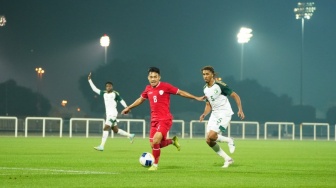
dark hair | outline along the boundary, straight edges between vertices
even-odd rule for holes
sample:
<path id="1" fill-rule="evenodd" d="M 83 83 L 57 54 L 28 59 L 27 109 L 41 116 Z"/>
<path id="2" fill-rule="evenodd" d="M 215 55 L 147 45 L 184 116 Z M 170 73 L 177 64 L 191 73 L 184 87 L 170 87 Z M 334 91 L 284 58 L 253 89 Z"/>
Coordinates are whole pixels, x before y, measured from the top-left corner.
<path id="1" fill-rule="evenodd" d="M 215 75 L 216 75 L 216 74 L 213 67 L 211 66 L 206 66 L 202 68 L 201 71 L 202 72 L 204 71 L 202 70 L 207 70 L 211 72 Z"/>
<path id="2" fill-rule="evenodd" d="M 109 81 L 105 83 L 105 87 L 107 84 L 111 84 L 113 87 L 113 83 Z"/>
<path id="3" fill-rule="evenodd" d="M 159 74 L 160 76 L 160 69 L 156 67 L 149 67 L 148 71 L 148 75 L 150 72 L 154 72 Z"/>

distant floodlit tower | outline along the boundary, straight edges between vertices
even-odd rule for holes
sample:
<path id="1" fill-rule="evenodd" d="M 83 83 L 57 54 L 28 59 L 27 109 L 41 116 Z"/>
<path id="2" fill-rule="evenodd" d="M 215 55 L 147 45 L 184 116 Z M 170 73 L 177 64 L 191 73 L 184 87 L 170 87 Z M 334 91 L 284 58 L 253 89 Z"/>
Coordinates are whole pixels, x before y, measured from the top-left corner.
<path id="1" fill-rule="evenodd" d="M 35 70 L 37 73 L 38 78 L 41 79 L 42 79 L 42 77 L 45 72 L 41 67 L 37 68 Z"/>
<path id="2" fill-rule="evenodd" d="M 237 35 L 238 40 L 239 41 L 237 42 L 242 44 L 241 57 L 241 61 L 240 80 L 243 80 L 243 68 L 244 52 L 244 44 L 249 42 L 250 38 L 254 35 L 250 34 L 252 33 L 252 29 L 248 28 L 242 27 Z"/>
<path id="3" fill-rule="evenodd" d="M 0 16 L 0 24 L 1 28 L 3 25 L 4 27 L 6 23 L 6 19 L 5 16 L 1 15 Z"/>
<path id="4" fill-rule="evenodd" d="M 300 79 L 300 105 L 303 105 L 303 65 L 304 57 L 303 59 L 304 53 L 304 21 L 305 19 L 309 20 L 313 15 L 313 14 L 316 9 L 316 7 L 314 7 L 314 2 L 298 2 L 298 7 L 293 9 L 296 17 L 296 19 L 301 19 L 301 23 L 302 28 L 301 33 L 301 52 Z"/>
<path id="5" fill-rule="evenodd" d="M 62 100 L 61 104 L 64 108 L 67 104 L 69 102 L 66 100 Z"/>
<path id="6" fill-rule="evenodd" d="M 36 68 L 35 70 L 37 74 L 38 79 L 37 82 L 38 85 L 37 86 L 38 93 L 42 92 L 41 91 L 42 84 L 42 80 L 43 74 L 46 72 L 40 67 Z M 36 103 L 37 110 L 37 114 L 40 115 L 41 113 L 41 99 L 40 95 L 38 95 L 37 100 L 37 105 Z"/>
<path id="7" fill-rule="evenodd" d="M 108 37 L 105 33 L 104 36 L 103 35 L 100 39 L 100 42 L 101 46 L 105 48 L 105 65 L 107 62 L 107 47 L 108 47 L 110 43 L 110 40 L 109 35 Z"/>

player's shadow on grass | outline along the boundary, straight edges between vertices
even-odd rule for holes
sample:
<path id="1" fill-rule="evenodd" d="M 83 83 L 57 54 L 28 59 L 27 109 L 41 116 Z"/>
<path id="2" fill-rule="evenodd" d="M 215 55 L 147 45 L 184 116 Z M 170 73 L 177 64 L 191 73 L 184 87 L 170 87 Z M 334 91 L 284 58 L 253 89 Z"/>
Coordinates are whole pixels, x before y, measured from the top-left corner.
<path id="1" fill-rule="evenodd" d="M 223 163 L 213 163 L 212 166 L 215 167 L 221 167 L 225 164 Z M 241 166 L 238 164 L 232 163 L 234 164 L 232 164 L 227 168 L 235 168 Z M 225 168 L 224 168 L 222 169 L 227 169 Z"/>

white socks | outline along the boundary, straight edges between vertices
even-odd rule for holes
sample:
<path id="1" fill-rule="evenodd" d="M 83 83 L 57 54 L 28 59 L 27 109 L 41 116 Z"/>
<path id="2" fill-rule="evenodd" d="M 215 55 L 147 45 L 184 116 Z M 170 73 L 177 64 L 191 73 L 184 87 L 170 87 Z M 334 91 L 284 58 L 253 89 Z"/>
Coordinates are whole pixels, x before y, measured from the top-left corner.
<path id="1" fill-rule="evenodd" d="M 224 142 L 228 143 L 232 141 L 232 139 L 228 137 L 223 136 L 219 134 L 218 133 L 218 137 L 216 141 L 217 142 Z"/>
<path id="2" fill-rule="evenodd" d="M 231 159 L 220 147 L 217 143 L 215 143 L 217 144 L 212 147 L 211 148 L 220 156 L 225 159 L 226 162 L 227 160 Z"/>
<path id="3" fill-rule="evenodd" d="M 109 134 L 109 131 L 103 131 L 103 134 L 100 146 L 104 147 L 105 144 Z M 117 134 L 124 136 L 130 137 L 129 136 L 131 135 L 125 131 L 121 129 L 118 129 L 118 133 Z"/>
<path id="4" fill-rule="evenodd" d="M 121 129 L 118 129 L 118 133 L 117 134 L 124 136 L 130 137 L 129 136 L 131 135 L 129 133 Z"/>
<path id="5" fill-rule="evenodd" d="M 101 146 L 104 147 L 104 146 L 109 134 L 109 131 L 103 131 L 102 141 L 101 142 Z"/>

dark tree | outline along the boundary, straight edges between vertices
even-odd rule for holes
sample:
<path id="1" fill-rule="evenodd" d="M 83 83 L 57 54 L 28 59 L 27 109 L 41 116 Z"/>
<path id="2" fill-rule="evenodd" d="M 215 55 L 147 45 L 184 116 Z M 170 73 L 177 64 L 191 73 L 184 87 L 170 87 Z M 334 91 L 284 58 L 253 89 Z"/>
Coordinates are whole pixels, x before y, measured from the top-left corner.
<path id="1" fill-rule="evenodd" d="M 327 122 L 329 122 L 330 125 L 332 125 L 336 124 L 336 106 L 332 106 L 334 107 L 330 107 L 327 112 L 326 116 Z"/>
<path id="2" fill-rule="evenodd" d="M 51 109 L 51 105 L 48 99 L 39 93 L 35 93 L 29 88 L 18 86 L 14 80 L 9 80 L 0 84 L 0 115 L 7 116 L 48 116 L 48 114 Z"/>

